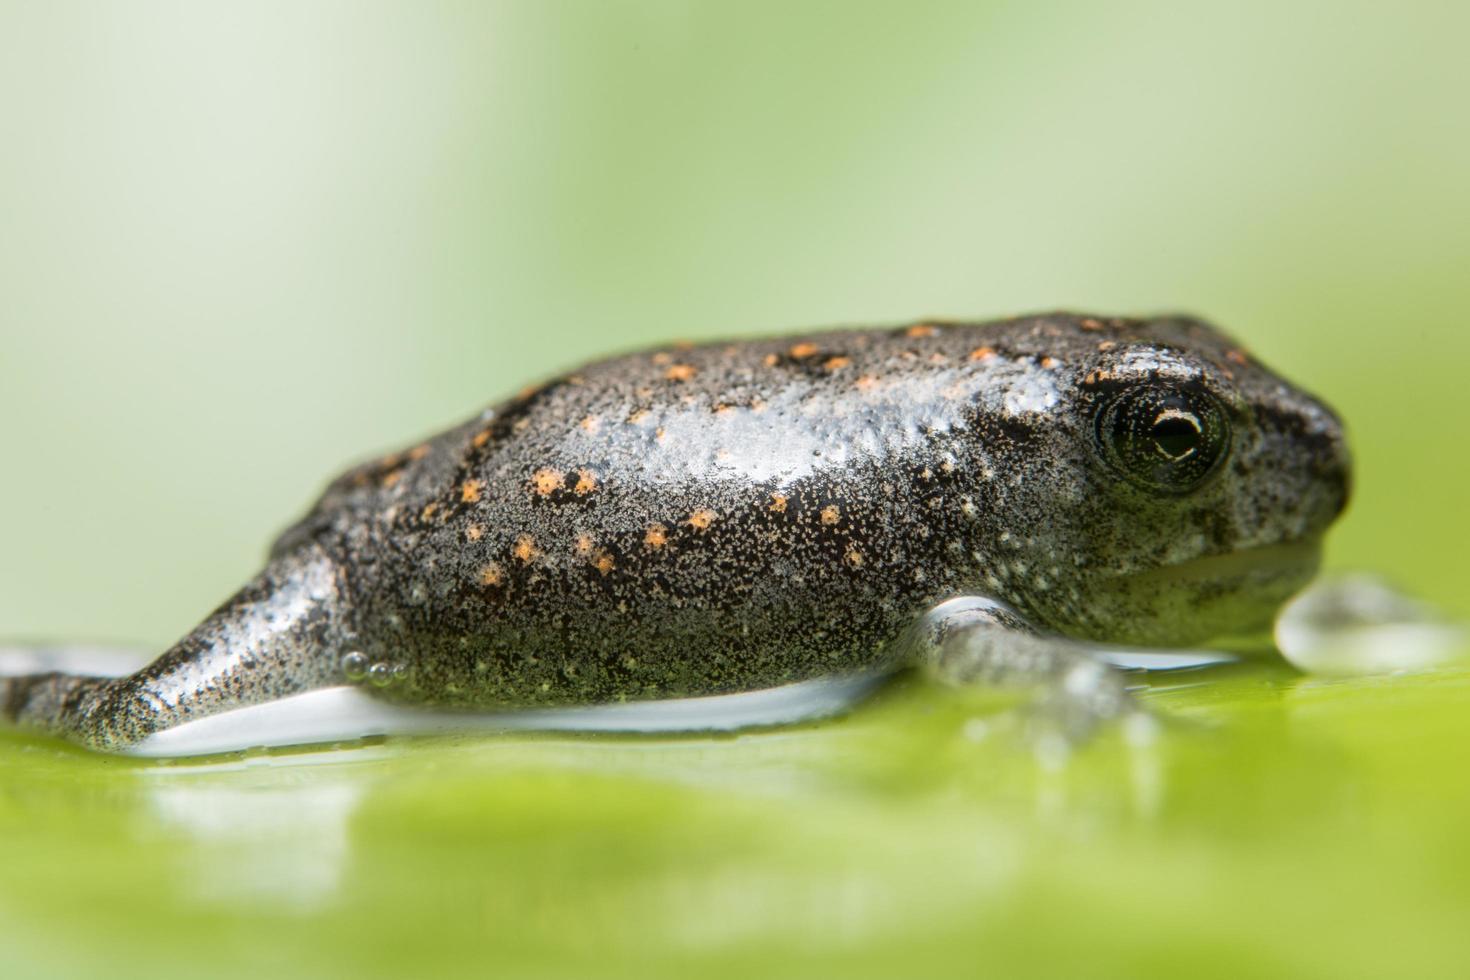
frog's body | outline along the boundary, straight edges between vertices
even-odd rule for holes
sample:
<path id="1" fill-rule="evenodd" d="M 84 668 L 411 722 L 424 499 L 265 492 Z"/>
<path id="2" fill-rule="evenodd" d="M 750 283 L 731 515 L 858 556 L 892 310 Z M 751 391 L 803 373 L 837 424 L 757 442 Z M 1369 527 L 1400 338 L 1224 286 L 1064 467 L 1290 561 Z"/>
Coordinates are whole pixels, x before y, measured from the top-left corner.
<path id="1" fill-rule="evenodd" d="M 1213 328 L 1186 318 L 1123 320 L 1057 314 L 980 324 L 922 323 L 896 329 L 837 331 L 742 343 L 678 346 L 605 360 L 551 381 L 418 446 L 345 474 L 276 545 L 266 574 L 142 676 L 143 695 L 56 675 L 13 682 L 8 712 L 111 746 L 191 717 L 326 684 L 356 681 L 396 701 L 464 708 L 596 703 L 729 693 L 898 664 L 941 646 L 948 622 L 926 639 L 910 629 L 947 600 L 974 596 L 1009 611 L 982 620 L 1090 641 L 1181 643 L 1256 627 L 1312 572 L 1318 538 L 1344 504 L 1348 469 L 1339 424 L 1328 410 L 1250 360 Z M 1126 393 L 1147 388 L 1159 438 L 1200 472 L 1139 468 Z M 165 690 L 182 673 L 200 692 L 190 699 Z M 1185 415 L 1193 442 L 1166 442 Z M 1228 443 L 1200 443 L 1218 422 Z M 972 663 L 965 676 L 995 672 Z"/>

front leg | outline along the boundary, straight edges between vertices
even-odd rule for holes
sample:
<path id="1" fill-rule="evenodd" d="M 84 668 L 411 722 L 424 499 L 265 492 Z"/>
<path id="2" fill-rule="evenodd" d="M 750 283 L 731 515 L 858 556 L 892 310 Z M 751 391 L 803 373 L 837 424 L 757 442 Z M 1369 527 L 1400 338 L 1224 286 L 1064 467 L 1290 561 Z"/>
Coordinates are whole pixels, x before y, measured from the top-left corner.
<path id="1" fill-rule="evenodd" d="M 1082 740 L 1102 725 L 1142 711 L 1127 687 L 1124 673 L 1101 662 L 1095 655 L 1096 649 L 1061 636 L 1040 631 L 1011 608 L 995 600 L 979 596 L 954 598 L 932 609 L 916 626 L 910 640 L 910 658 L 935 678 L 951 686 L 981 685 L 1030 691 L 1046 725 L 1071 740 Z"/>
<path id="2" fill-rule="evenodd" d="M 312 689 L 343 683 L 340 661 L 344 638 L 345 601 L 336 565 L 319 550 L 308 547 L 273 560 L 263 572 L 166 653 L 134 674 L 116 678 L 54 673 L 0 678 L 0 718 L 64 737 L 101 751 L 117 751 L 180 723 L 235 708 L 263 703 Z"/>

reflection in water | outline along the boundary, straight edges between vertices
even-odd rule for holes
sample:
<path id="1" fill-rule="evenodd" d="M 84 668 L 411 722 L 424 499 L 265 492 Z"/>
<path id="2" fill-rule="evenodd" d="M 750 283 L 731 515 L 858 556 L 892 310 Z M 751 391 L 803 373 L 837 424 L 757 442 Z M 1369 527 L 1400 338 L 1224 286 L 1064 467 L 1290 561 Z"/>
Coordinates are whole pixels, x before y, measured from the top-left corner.
<path id="1" fill-rule="evenodd" d="M 206 765 L 157 767 L 139 770 L 151 814 L 162 826 L 182 833 L 183 889 L 199 900 L 260 902 L 295 910 L 307 910 L 329 902 L 336 894 L 351 856 L 348 823 L 373 782 L 359 763 L 388 756 L 381 748 L 371 747 Z"/>
<path id="2" fill-rule="evenodd" d="M 690 949 L 735 944 L 757 936 L 844 935 L 952 926 L 975 909 L 952 902 L 956 892 L 1003 907 L 1037 840 L 1081 839 L 1119 822 L 1156 819 L 1166 805 L 1166 775 L 1175 775 L 1174 741 L 1145 724 L 1103 734 L 1092 744 L 1039 754 L 1025 708 L 996 710 L 995 700 L 937 688 L 909 675 L 841 720 L 718 736 L 637 736 L 521 734 L 404 739 L 308 752 L 273 751 L 165 764 L 121 763 L 60 749 L 46 766 L 7 773 L 6 788 L 29 811 L 41 813 L 63 792 L 67 806 L 127 828 L 156 893 L 184 908 L 307 918 L 401 900 L 431 908 L 455 887 L 474 893 L 478 914 L 536 931 L 538 910 L 574 907 L 612 921 L 623 907 L 639 907 L 642 927 Z M 941 870 L 947 889 L 930 887 Z M 59 829 L 56 846 L 73 846 Z"/>
<path id="3" fill-rule="evenodd" d="M 486 827 L 462 856 L 495 877 L 503 843 L 491 840 L 496 825 L 517 839 L 544 823 L 562 826 L 573 851 L 628 832 L 591 803 L 570 813 L 558 787 L 585 786 L 588 800 L 668 799 L 671 810 L 647 812 L 642 820 L 675 826 L 689 807 L 731 811 L 730 822 L 713 824 L 715 834 L 744 835 L 739 813 L 764 814 L 801 855 L 799 869 L 779 860 L 698 862 L 686 868 L 660 858 L 622 886 L 618 899 L 643 907 L 648 925 L 691 947 L 719 946 L 749 936 L 788 931 L 797 920 L 830 936 L 943 921 L 947 897 L 915 886 L 894 891 L 892 883 L 936 862 L 972 897 L 991 893 L 998 902 L 1020 867 L 1031 825 L 1065 833 L 1094 826 L 1101 813 L 1150 820 L 1163 805 L 1165 764 L 1154 729 L 1145 720 L 1092 746 L 1037 753 L 1023 708 L 977 717 L 961 703 L 945 703 L 949 720 L 907 739 L 882 716 L 937 694 L 925 689 L 906 693 L 844 722 L 718 738 L 531 736 L 435 739 L 132 769 L 129 780 L 142 789 L 147 823 L 179 837 L 173 862 L 174 888 L 189 900 L 307 913 L 353 900 L 365 879 L 382 873 L 382 855 L 363 850 L 351 822 L 367 805 L 376 807 L 375 834 L 396 826 L 409 839 L 420 825 L 447 822 Z M 888 833 L 889 822 L 916 805 L 929 808 L 937 838 Z M 976 801 L 1009 781 L 1028 817 Z M 772 893 L 787 896 L 777 904 L 753 900 Z"/>

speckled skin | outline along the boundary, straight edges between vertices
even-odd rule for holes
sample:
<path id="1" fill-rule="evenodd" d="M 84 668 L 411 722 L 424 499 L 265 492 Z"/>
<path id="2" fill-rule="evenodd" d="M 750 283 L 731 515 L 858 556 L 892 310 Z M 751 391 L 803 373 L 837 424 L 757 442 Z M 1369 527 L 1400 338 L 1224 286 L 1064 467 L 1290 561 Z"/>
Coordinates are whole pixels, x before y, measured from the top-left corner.
<path id="1" fill-rule="evenodd" d="M 1193 318 L 1112 319 L 1060 313 L 985 323 L 921 323 L 895 328 L 814 332 L 776 339 L 661 348 L 596 362 L 525 392 L 422 444 L 346 473 L 273 548 L 271 569 L 304 569 L 332 585 L 303 608 L 315 639 L 292 650 L 293 676 L 248 675 L 271 691 L 340 681 L 343 655 L 377 665 L 372 690 L 397 701 L 464 708 L 590 703 L 736 692 L 903 662 L 913 654 L 900 638 L 926 611 L 955 596 L 988 596 L 1006 603 L 1038 629 L 1087 640 L 1177 644 L 1258 627 L 1313 571 L 1317 540 L 1345 504 L 1349 469 L 1340 424 L 1328 409 L 1250 359 L 1223 335 Z M 1152 492 L 1120 477 L 1099 450 L 1094 422 L 1101 404 L 1121 387 L 1159 379 L 1208 389 L 1230 416 L 1230 455 L 1204 485 L 1183 495 Z M 145 719 L 83 737 L 113 745 L 161 724 L 135 703 L 115 712 Z M 165 724 L 248 700 L 238 689 L 167 716 Z M 9 714 L 26 717 L 26 698 L 12 689 Z"/>

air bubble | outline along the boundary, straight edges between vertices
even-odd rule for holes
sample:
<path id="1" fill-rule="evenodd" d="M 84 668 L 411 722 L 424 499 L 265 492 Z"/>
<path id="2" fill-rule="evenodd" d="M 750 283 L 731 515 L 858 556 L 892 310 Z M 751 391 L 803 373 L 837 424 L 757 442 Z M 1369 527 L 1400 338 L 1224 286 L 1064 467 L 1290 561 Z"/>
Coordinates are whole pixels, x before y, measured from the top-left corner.
<path id="1" fill-rule="evenodd" d="M 342 656 L 340 665 L 343 674 L 348 681 L 355 682 L 363 680 L 369 673 L 369 660 L 363 653 L 353 651 Z"/>
<path id="2" fill-rule="evenodd" d="M 391 668 L 388 664 L 380 662 L 372 665 L 368 672 L 368 679 L 374 686 L 381 687 L 385 687 L 391 682 L 392 678 Z"/>

